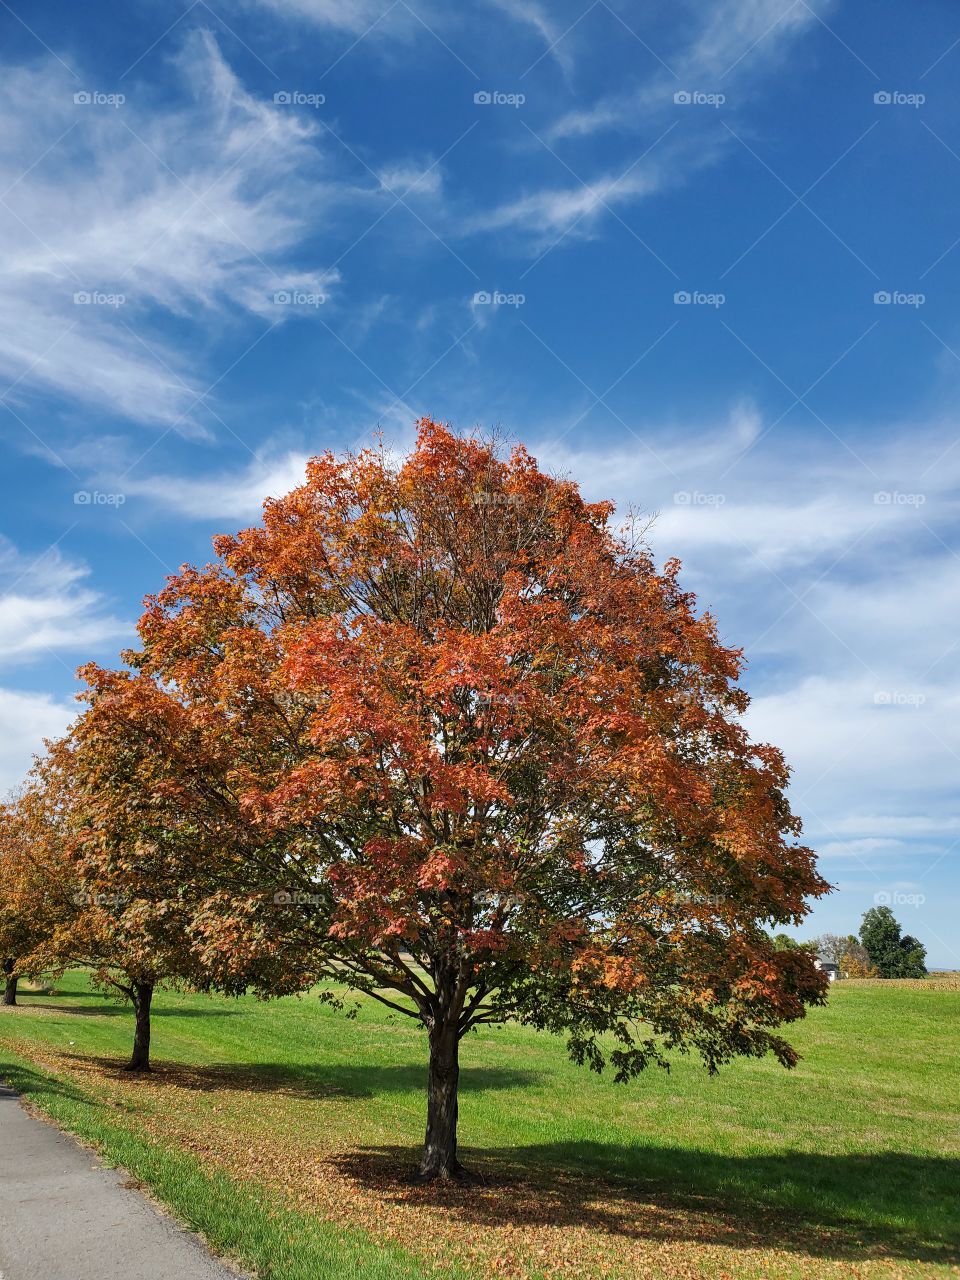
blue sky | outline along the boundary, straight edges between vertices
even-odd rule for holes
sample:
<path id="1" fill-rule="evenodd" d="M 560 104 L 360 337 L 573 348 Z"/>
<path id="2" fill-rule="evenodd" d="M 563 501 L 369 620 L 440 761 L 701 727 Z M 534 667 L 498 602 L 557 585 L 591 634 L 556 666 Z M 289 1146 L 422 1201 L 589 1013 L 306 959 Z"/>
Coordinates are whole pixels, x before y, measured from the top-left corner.
<path id="1" fill-rule="evenodd" d="M 948 0 L 724 0 L 628 4 L 621 0 L 482 0 L 456 7 L 433 0 L 189 0 L 92 3 L 1 1 L 0 418 L 4 443 L 0 626 L 0 785 L 13 786 L 42 739 L 68 723 L 78 661 L 110 661 L 129 638 L 141 598 L 182 562 L 208 559 L 210 535 L 252 523 L 264 496 L 293 486 L 311 452 L 360 445 L 379 427 L 401 449 L 418 415 L 505 431 L 596 496 L 657 517 L 650 537 L 660 559 L 675 555 L 727 641 L 746 647 L 753 731 L 783 747 L 795 769 L 793 798 L 836 890 L 802 931 L 852 931 L 874 901 L 888 901 L 937 966 L 960 967 L 958 556 L 960 297 L 960 15 Z"/>

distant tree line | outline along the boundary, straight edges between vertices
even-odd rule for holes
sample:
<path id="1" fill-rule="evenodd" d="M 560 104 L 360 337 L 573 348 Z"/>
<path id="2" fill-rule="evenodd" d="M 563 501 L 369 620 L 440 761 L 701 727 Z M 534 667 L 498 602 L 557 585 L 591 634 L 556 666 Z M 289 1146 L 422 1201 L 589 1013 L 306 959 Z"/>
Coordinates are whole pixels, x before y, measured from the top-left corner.
<path id="1" fill-rule="evenodd" d="M 922 978 L 927 976 L 926 949 L 913 935 L 904 934 L 890 907 L 884 905 L 870 908 L 863 916 L 858 936 L 851 934 L 846 936 L 826 933 L 808 942 L 801 942 L 784 932 L 772 935 L 773 946 L 782 950 L 804 949 L 835 965 L 841 978 Z"/>

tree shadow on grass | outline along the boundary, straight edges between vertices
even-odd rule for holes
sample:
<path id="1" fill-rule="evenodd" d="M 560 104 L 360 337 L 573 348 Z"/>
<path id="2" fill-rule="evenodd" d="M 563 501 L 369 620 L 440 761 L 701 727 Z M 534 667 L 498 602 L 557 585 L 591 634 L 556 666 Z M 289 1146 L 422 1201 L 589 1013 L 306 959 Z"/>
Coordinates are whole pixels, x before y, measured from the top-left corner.
<path id="1" fill-rule="evenodd" d="M 478 1177 L 477 1183 L 411 1186 L 410 1174 L 420 1153 L 406 1147 L 363 1149 L 331 1158 L 330 1163 L 341 1173 L 395 1203 L 438 1207 L 463 1227 L 583 1227 L 615 1237 L 677 1243 L 716 1244 L 734 1248 L 780 1249 L 822 1258 L 846 1260 L 895 1257 L 955 1265 L 960 1261 L 960 1216 L 955 1189 L 960 1185 L 960 1161 L 892 1152 L 852 1155 L 824 1155 L 796 1152 L 757 1156 L 727 1156 L 706 1151 L 659 1147 L 625 1149 L 611 1144 L 581 1142 L 461 1153 L 464 1162 Z M 609 1176 L 616 1164 L 630 1167 L 623 1177 Z M 913 1218 L 915 1226 L 903 1227 L 903 1217 Z"/>
<path id="2" fill-rule="evenodd" d="M 51 989 L 32 990 L 21 988 L 18 994 L 18 998 L 35 999 L 65 999 L 98 998 L 98 993 L 92 990 L 72 991 L 57 989 L 54 985 Z"/>
<path id="3" fill-rule="evenodd" d="M 50 1012 L 57 1012 L 76 1017 L 95 1017 L 132 1016 L 132 1003 L 108 999 L 94 1006 L 61 1006 L 55 1003 L 45 1003 L 40 1007 Z M 151 1009 L 151 1020 L 157 1018 L 213 1018 L 238 1016 L 239 1010 L 219 1009 L 202 1009 L 190 1008 L 184 1009 L 159 1007 Z M 26 1009 L 31 1006 L 23 1005 Z"/>
<path id="4" fill-rule="evenodd" d="M 15 1062 L 8 1061 L 0 1056 L 0 1101 L 15 1101 L 22 1095 L 28 1099 L 41 1096 L 56 1097 L 87 1103 L 90 1099 L 70 1083 L 62 1079 L 46 1075 Z"/>
<path id="5" fill-rule="evenodd" d="M 118 996 L 114 997 L 95 991 L 61 991 L 45 992 L 25 992 L 25 998 L 19 1002 L 17 1008 L 27 1009 L 34 1008 L 76 1016 L 129 1016 L 132 1012 L 132 1004 Z M 210 1007 L 206 1008 L 153 1005 L 150 1018 L 213 1018 L 238 1016 L 244 1011 L 237 1009 Z M 92 1002 L 85 1005 L 60 1004 L 61 1000 L 82 1000 Z"/>
<path id="6" fill-rule="evenodd" d="M 896 1152 L 828 1155 L 798 1151 L 739 1156 L 671 1147 L 574 1142 L 461 1152 L 466 1165 L 479 1175 L 479 1183 L 412 1185 L 410 1175 L 420 1152 L 406 1147 L 365 1148 L 330 1156 L 326 1162 L 337 1172 L 399 1207 L 439 1209 L 455 1231 L 499 1228 L 588 1230 L 615 1241 L 785 1251 L 796 1256 L 850 1262 L 895 1258 L 957 1266 L 960 1220 L 956 1191 L 960 1183 L 960 1160 Z M 292 1067 L 278 1064 L 250 1067 L 219 1063 L 203 1067 L 162 1062 L 151 1081 L 200 1091 L 234 1089 L 301 1098 L 354 1098 L 422 1090 L 425 1072 L 421 1065 Z M 46 1094 L 87 1101 L 70 1083 L 0 1061 L 0 1077 L 26 1096 Z M 507 1069 L 465 1068 L 460 1079 L 465 1092 L 529 1086 L 537 1080 L 535 1073 Z M 117 1060 L 76 1056 L 75 1060 L 130 1082 Z"/>
<path id="7" fill-rule="evenodd" d="M 353 1099 L 407 1093 L 423 1094 L 426 1084 L 427 1064 L 328 1064 L 291 1066 L 284 1064 L 190 1064 L 154 1059 L 152 1077 L 153 1084 L 165 1083 L 198 1092 L 239 1091 L 311 1100 L 339 1097 Z M 510 1068 L 466 1067 L 460 1071 L 460 1089 L 466 1092 L 522 1088 L 537 1084 L 539 1077 L 535 1072 Z M 130 1079 L 116 1058 L 64 1055 L 66 1060 L 96 1066 L 107 1075 Z"/>

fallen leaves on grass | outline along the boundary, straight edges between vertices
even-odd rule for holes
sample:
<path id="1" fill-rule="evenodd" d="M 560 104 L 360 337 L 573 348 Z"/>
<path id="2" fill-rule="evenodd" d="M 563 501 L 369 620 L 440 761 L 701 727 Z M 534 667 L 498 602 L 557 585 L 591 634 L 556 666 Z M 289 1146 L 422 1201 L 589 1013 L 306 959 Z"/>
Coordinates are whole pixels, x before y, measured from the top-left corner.
<path id="1" fill-rule="evenodd" d="M 302 1108 L 323 1107 L 328 1098 L 265 1087 L 263 1077 L 249 1070 L 157 1064 L 153 1076 L 133 1080 L 108 1060 L 38 1051 L 36 1044 L 24 1045 L 19 1050 L 55 1074 L 68 1076 L 108 1107 L 136 1117 L 137 1128 L 159 1142 L 189 1151 L 205 1165 L 274 1192 L 300 1211 L 398 1245 L 420 1259 L 427 1272 L 458 1268 L 470 1275 L 520 1280 L 533 1276 L 569 1280 L 667 1279 L 798 1280 L 816 1277 L 861 1277 L 865 1280 L 943 1274 L 943 1268 L 888 1256 L 881 1247 L 856 1247 L 846 1233 L 789 1223 L 782 1214 L 753 1207 L 748 1214 L 695 1196 L 643 1195 L 637 1189 L 561 1172 L 532 1170 L 503 1156 L 466 1151 L 463 1158 L 480 1177 L 476 1184 L 413 1184 L 410 1176 L 417 1153 L 405 1147 L 360 1148 L 339 1124 L 326 1131 L 313 1114 L 306 1123 Z"/>

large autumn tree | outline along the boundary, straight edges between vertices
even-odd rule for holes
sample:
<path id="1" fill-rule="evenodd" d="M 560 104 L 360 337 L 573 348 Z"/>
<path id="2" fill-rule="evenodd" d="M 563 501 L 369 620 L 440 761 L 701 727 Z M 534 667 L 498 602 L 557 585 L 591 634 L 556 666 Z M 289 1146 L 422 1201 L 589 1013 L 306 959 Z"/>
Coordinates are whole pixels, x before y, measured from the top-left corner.
<path id="1" fill-rule="evenodd" d="M 251 980 L 268 995 L 281 974 L 287 990 L 324 975 L 348 983 L 423 1024 L 429 1039 L 427 1122 L 421 1177 L 457 1177 L 458 1047 L 469 1030 L 510 1019 L 566 1035 L 573 1058 L 625 1080 L 676 1051 L 696 1050 L 711 1071 L 736 1055 L 773 1054 L 788 1067 L 796 1055 L 777 1030 L 823 998 L 824 980 L 806 951 L 778 951 L 766 927 L 801 922 L 809 898 L 827 891 L 784 795 L 789 773 L 778 749 L 750 742 L 742 723 L 741 654 L 720 644 L 714 623 L 679 585 L 676 561 L 659 570 L 647 548 L 612 529 L 612 505 L 585 503 L 574 484 L 546 476 L 522 447 L 509 453 L 424 420 L 414 450 L 398 465 L 382 450 L 311 460 L 304 485 L 265 505 L 262 525 L 216 540 L 217 563 L 181 572 L 148 604 L 125 672 L 88 669 L 92 742 L 119 716 L 132 751 L 125 763 L 129 804 L 159 818 L 146 844 L 175 879 L 178 866 L 195 885 L 198 906 L 188 924 L 218 982 Z M 119 778 L 111 772 L 114 797 L 98 818 L 98 840 L 128 858 L 110 831 Z"/>

